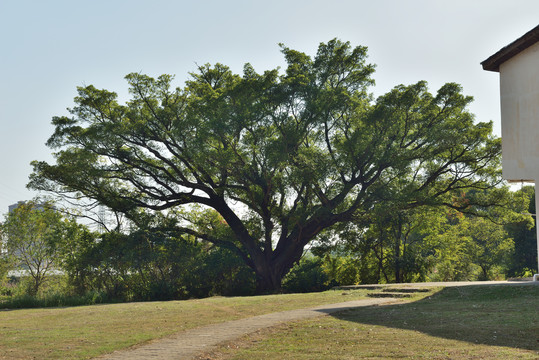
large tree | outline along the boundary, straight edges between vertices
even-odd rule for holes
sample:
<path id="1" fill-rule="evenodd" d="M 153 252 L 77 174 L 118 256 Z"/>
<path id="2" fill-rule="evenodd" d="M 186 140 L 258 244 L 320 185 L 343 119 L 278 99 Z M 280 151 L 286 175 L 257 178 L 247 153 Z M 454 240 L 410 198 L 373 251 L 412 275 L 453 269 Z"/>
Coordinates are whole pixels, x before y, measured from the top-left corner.
<path id="1" fill-rule="evenodd" d="M 404 208 L 426 205 L 468 206 L 454 202 L 447 193 L 466 188 L 488 189 L 498 174 L 500 141 L 491 135 L 492 123 L 476 123 L 466 108 L 472 98 L 461 95 L 461 87 L 452 83 L 444 85 L 436 95 L 430 95 L 425 82 L 397 87 L 375 101 L 369 93 L 374 66 L 366 63 L 366 49 L 335 40 L 320 45 L 314 57 L 280 45 L 288 67 L 283 71 L 276 69 L 258 73 L 247 63 L 241 76 L 221 64 L 200 66 L 183 88 L 171 88 L 172 77 L 164 74 L 156 79 L 140 74 L 127 75 L 132 99 L 124 105 L 118 103 L 116 93 L 89 86 L 79 88 L 70 116 L 53 117 L 55 131 L 47 145 L 56 150 L 56 164 L 35 161 L 29 187 L 65 194 L 80 194 L 135 219 L 145 209 L 145 213 L 158 212 L 170 215 L 195 204 L 214 210 L 230 230 L 219 233 L 186 217 L 177 223 L 177 230 L 236 251 L 257 274 L 259 292 L 279 292 L 282 278 L 302 255 L 305 246 L 325 230 L 336 224 L 364 218 L 377 203 L 390 201 Z"/>

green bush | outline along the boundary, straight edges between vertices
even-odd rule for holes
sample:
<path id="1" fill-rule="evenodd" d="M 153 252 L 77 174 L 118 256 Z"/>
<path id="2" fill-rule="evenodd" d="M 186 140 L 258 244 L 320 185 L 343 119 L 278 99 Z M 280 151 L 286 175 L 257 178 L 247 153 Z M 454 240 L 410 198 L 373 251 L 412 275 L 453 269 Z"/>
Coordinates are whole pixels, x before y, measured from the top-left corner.
<path id="1" fill-rule="evenodd" d="M 328 275 L 324 271 L 322 267 L 323 263 L 322 259 L 315 257 L 306 257 L 296 264 L 286 276 L 283 280 L 282 287 L 285 292 L 292 293 L 296 293 L 317 292 L 329 289 L 334 284 L 330 284 Z"/>
<path id="2" fill-rule="evenodd" d="M 339 256 L 328 254 L 323 258 L 322 267 L 325 273 L 327 274 L 329 282 L 334 285 L 353 285 L 359 282 L 360 273 L 359 271 L 360 267 L 357 259 L 351 256 Z"/>
<path id="3" fill-rule="evenodd" d="M 84 295 L 68 295 L 61 293 L 51 293 L 39 296 L 34 296 L 26 294 L 9 297 L 8 299 L 0 302 L 0 308 L 10 309 L 25 308 L 50 307 L 79 306 L 114 302 L 114 299 L 107 298 L 105 294 L 96 292 L 90 292 Z"/>
<path id="4" fill-rule="evenodd" d="M 89 291 L 103 292 L 107 298 L 119 301 L 142 301 L 198 298 L 219 295 L 227 296 L 236 295 L 249 295 L 254 293 L 255 285 L 254 273 L 245 264 L 239 256 L 230 250 L 215 247 L 189 238 L 177 237 L 172 234 L 155 230 L 138 230 L 130 234 L 112 233 L 103 234 L 99 242 L 88 243 L 79 248 L 77 256 L 73 256 L 66 269 L 70 293 L 82 295 Z"/>

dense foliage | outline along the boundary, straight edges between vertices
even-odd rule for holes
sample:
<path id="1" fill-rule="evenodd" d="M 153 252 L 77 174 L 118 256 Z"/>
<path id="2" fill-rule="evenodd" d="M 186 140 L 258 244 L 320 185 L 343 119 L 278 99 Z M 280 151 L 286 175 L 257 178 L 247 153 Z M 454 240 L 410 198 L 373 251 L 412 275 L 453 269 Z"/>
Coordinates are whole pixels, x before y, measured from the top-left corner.
<path id="1" fill-rule="evenodd" d="M 56 261 L 56 253 L 53 241 L 62 223 L 62 216 L 52 208 L 51 204 L 47 203 L 40 204 L 34 201 L 24 203 L 20 203 L 12 212 L 7 215 L 5 222 L 0 226 L 0 232 L 5 240 L 5 247 L 4 264 L 11 263 L 13 267 L 27 271 L 33 281 L 29 285 L 28 293 L 36 294 L 46 279 L 48 274 L 53 268 Z"/>
<path id="2" fill-rule="evenodd" d="M 96 233 L 52 208 L 37 208 L 31 201 L 8 215 L 2 229 L 11 229 L 16 223 L 19 232 L 3 231 L 3 238 L 6 243 L 6 253 L 0 256 L 0 295 L 6 295 L 17 303 L 37 304 L 26 296 L 66 299 L 77 304 L 71 297 L 76 297 L 85 302 L 158 300 L 183 299 L 216 295 L 248 295 L 254 293 L 255 281 L 254 274 L 234 252 L 199 241 L 191 237 L 176 237 L 165 229 L 136 230 L 126 233 L 115 231 L 104 233 Z M 28 235 L 23 239 L 14 236 L 20 233 Z M 45 303 L 62 305 L 48 299 Z M 10 277 L 6 278 L 10 270 L 16 270 Z M 35 229 L 38 225 L 41 232 L 37 234 Z M 23 222 L 29 219 L 40 222 Z M 49 220 L 44 225 L 41 220 Z M 25 258 L 33 262 L 23 262 Z"/>
<path id="3" fill-rule="evenodd" d="M 255 293 L 255 274 L 235 252 L 198 240 L 192 236 L 177 237 L 174 227 L 168 228 L 165 223 L 151 229 L 134 228 L 130 231 L 97 233 L 56 211 L 52 217 L 56 220 L 46 229 L 47 241 L 42 244 L 55 271 L 43 274 L 38 289 L 32 276 L 22 277 L 12 275 L 8 283 L 5 277 L 9 270 L 20 269 L 10 256 L 0 256 L 0 306 L 18 307 L 79 305 L 114 301 L 135 301 L 181 299 L 219 295 L 250 295 Z M 403 214 L 377 214 L 379 221 L 366 228 L 359 228 L 351 223 L 330 235 L 339 235 L 332 241 L 317 241 L 284 278 L 282 289 L 286 292 L 308 292 L 325 290 L 338 285 L 425 281 L 481 280 L 503 279 L 509 276 L 530 276 L 535 263 L 535 240 L 529 242 L 530 219 L 516 215 L 530 208 L 530 188 L 525 188 L 515 193 L 505 193 L 515 201 L 510 201 L 513 207 L 496 217 L 500 224 L 483 217 L 472 217 L 456 210 L 444 208 L 418 208 Z M 217 233 L 228 230 L 216 214 L 208 211 L 193 211 L 189 216 L 198 218 L 198 225 L 210 227 Z M 9 215 L 3 225 L 4 230 L 13 222 L 15 215 L 35 219 L 52 215 L 36 207 L 27 206 Z M 29 226 L 19 221 L 19 226 Z M 26 233 L 35 227 L 30 226 Z"/>
<path id="4" fill-rule="evenodd" d="M 70 269 L 69 274 L 78 273 L 79 277 L 74 284 L 81 294 L 90 290 L 104 293 L 107 298 L 126 301 L 139 300 L 159 300 L 182 299 L 215 295 L 243 295 L 252 294 L 254 289 L 254 277 L 252 273 L 236 255 L 225 249 L 215 248 L 190 239 L 175 238 L 163 232 L 154 231 L 150 232 L 140 230 L 127 235 L 115 232 L 102 235 L 98 241 L 81 250 L 77 255 L 78 261 L 76 268 Z"/>
<path id="5" fill-rule="evenodd" d="M 375 66 L 366 63 L 367 49 L 336 40 L 321 44 L 315 57 L 281 46 L 287 65 L 283 72 L 278 69 L 258 73 L 247 63 L 241 77 L 222 64 L 200 66 L 183 88 L 172 88 L 172 76 L 162 75 L 156 79 L 140 74 L 131 74 L 126 77 L 133 98 L 124 105 L 118 104 L 116 93 L 89 86 L 79 88 L 70 116 L 54 117 L 55 132 L 47 143 L 55 151 L 56 163 L 35 162 L 30 187 L 68 196 L 80 196 L 94 200 L 138 223 L 141 216 L 166 216 L 175 220 L 176 237 L 186 234 L 235 252 L 255 273 L 258 293 L 280 291 L 282 279 L 300 259 L 306 246 L 330 228 L 353 221 L 368 226 L 373 223 L 372 211 L 380 206 L 398 209 L 443 205 L 458 209 L 469 206 L 454 202 L 449 194 L 457 189 L 491 189 L 499 180 L 500 140 L 491 135 L 492 123 L 476 123 L 466 108 L 472 98 L 461 95 L 461 87 L 450 82 L 431 95 L 424 81 L 408 86 L 401 85 L 375 100 L 368 92 Z M 193 222 L 185 215 L 194 204 L 217 212 L 229 230 L 219 233 Z M 493 205 L 492 199 L 469 197 L 469 202 Z"/>
<path id="6" fill-rule="evenodd" d="M 533 224 L 525 219 L 509 223 L 505 227 L 510 238 L 514 239 L 515 245 L 515 250 L 512 254 L 512 260 L 508 275 L 516 277 L 523 276 L 530 276 L 536 272 L 538 261 L 537 246 L 536 223 Z M 527 186 L 518 191 L 518 195 L 526 205 L 526 199 L 529 199 L 529 205 L 521 211 L 529 214 L 536 214 L 535 201 L 535 191 L 533 186 Z"/>

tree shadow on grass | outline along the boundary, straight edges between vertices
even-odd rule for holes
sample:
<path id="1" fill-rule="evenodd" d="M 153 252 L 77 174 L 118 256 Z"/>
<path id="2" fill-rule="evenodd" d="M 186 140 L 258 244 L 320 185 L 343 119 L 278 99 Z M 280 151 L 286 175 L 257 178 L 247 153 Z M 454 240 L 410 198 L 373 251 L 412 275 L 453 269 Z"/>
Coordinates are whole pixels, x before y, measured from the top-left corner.
<path id="1" fill-rule="evenodd" d="M 447 287 L 432 296 L 414 302 L 392 305 L 363 307 L 330 315 L 344 321 L 354 322 L 360 324 L 368 324 L 413 331 L 417 331 L 437 337 L 474 343 L 530 350 L 539 350 L 539 286 L 527 285 L 481 285 L 481 286 Z"/>

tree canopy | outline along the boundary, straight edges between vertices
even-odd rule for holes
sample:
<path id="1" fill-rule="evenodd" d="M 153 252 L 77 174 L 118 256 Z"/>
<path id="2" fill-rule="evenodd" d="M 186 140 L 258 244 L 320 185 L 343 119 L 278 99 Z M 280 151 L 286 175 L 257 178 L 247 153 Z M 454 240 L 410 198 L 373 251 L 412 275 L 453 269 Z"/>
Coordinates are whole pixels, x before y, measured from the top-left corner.
<path id="1" fill-rule="evenodd" d="M 29 202 L 19 204 L 19 206 L 7 214 L 4 223 L 0 224 L 0 231 L 5 238 L 6 249 L 8 258 L 13 264 L 16 269 L 28 271 L 33 281 L 29 290 L 29 294 L 36 294 L 55 264 L 56 252 L 53 243 L 53 239 L 61 226 L 63 222 L 61 214 L 56 211 L 49 203 L 40 203 L 34 200 Z"/>
<path id="2" fill-rule="evenodd" d="M 384 203 L 401 209 L 442 205 L 464 210 L 473 201 L 489 206 L 489 200 L 479 195 L 462 203 L 452 195 L 462 189 L 491 189 L 499 178 L 500 140 L 491 135 L 492 123 L 476 123 L 466 107 L 473 99 L 461 94 L 460 86 L 451 82 L 443 86 L 433 96 L 424 81 L 408 86 L 401 85 L 375 100 L 368 91 L 373 82 L 374 65 L 367 64 L 367 49 L 334 39 L 320 45 L 314 57 L 280 45 L 287 64 L 285 70 L 275 69 L 258 73 L 247 63 L 241 76 L 222 64 L 200 66 L 182 88 L 173 88 L 170 74 L 155 78 L 135 73 L 126 76 L 132 98 L 125 104 L 118 103 L 116 93 L 90 86 L 80 87 L 70 116 L 53 117 L 56 130 L 47 143 L 55 151 L 56 163 L 33 162 L 34 169 L 29 187 L 70 196 L 74 194 L 92 199 L 137 221 L 141 215 L 158 214 L 173 219 L 176 230 L 236 251 L 258 275 L 258 292 L 279 291 L 283 277 L 301 257 L 305 247 L 323 231 L 337 224 L 350 221 L 369 222 L 369 214 L 376 205 Z M 194 204 L 216 214 L 212 220 L 187 214 Z"/>

